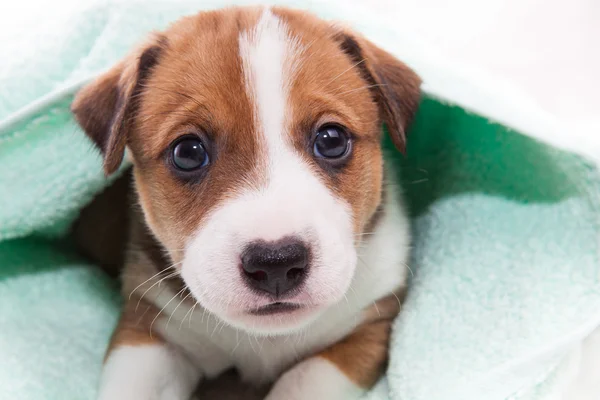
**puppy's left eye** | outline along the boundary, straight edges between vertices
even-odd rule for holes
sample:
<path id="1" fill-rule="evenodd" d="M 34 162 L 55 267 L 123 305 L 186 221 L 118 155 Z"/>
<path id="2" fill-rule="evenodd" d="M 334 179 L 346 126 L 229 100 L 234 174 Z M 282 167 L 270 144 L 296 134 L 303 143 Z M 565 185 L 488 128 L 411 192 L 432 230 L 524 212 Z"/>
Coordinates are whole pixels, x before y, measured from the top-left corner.
<path id="1" fill-rule="evenodd" d="M 198 138 L 189 137 L 178 141 L 172 148 L 172 152 L 171 157 L 173 165 L 178 169 L 184 171 L 190 171 L 195 170 L 207 165 L 209 161 L 208 154 L 202 142 Z"/>
<path id="2" fill-rule="evenodd" d="M 350 145 L 350 141 L 348 136 L 342 127 L 335 125 L 323 125 L 318 131 L 314 142 L 313 151 L 315 156 L 324 158 L 333 159 L 341 158 L 342 156 L 346 155 L 349 150 Z"/>

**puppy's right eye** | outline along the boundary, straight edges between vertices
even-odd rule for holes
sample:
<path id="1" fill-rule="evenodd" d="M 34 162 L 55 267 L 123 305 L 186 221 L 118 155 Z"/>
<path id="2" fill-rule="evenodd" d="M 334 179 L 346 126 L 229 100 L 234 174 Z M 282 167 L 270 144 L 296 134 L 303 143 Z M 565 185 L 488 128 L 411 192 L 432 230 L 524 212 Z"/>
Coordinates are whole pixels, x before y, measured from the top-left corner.
<path id="1" fill-rule="evenodd" d="M 172 146 L 172 150 L 171 158 L 173 166 L 177 169 L 183 171 L 190 171 L 197 170 L 209 164 L 209 156 L 201 140 L 193 137 L 185 137 L 177 142 Z"/>
<path id="2" fill-rule="evenodd" d="M 315 156 L 328 159 L 337 159 L 342 157 L 348 153 L 350 146 L 350 141 L 347 135 L 342 128 L 336 125 L 326 125 L 318 129 L 313 148 Z"/>

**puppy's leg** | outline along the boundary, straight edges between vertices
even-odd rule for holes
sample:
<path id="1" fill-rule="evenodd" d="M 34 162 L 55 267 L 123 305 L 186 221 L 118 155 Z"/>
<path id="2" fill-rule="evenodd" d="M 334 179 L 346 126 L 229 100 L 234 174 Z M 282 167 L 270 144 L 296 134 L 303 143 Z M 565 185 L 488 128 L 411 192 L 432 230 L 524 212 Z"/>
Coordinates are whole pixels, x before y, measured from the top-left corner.
<path id="1" fill-rule="evenodd" d="M 150 335 L 150 324 L 159 311 L 154 307 L 142 301 L 137 312 L 135 311 L 137 300 L 132 300 L 125 307 L 119 323 L 111 341 L 105 360 L 98 398 L 102 400 L 189 400 L 201 377 L 200 372 L 178 349 L 167 343 L 154 332 Z"/>
<path id="2" fill-rule="evenodd" d="M 360 398 L 367 390 L 371 388 L 384 373 L 387 365 L 388 355 L 388 347 L 392 322 L 401 307 L 396 295 L 381 300 L 371 309 L 367 310 L 367 315 L 364 322 L 353 331 L 349 336 L 318 354 L 299 363 L 281 376 L 267 397 L 267 400 L 315 400 L 319 399 L 338 400 L 348 400 Z"/>

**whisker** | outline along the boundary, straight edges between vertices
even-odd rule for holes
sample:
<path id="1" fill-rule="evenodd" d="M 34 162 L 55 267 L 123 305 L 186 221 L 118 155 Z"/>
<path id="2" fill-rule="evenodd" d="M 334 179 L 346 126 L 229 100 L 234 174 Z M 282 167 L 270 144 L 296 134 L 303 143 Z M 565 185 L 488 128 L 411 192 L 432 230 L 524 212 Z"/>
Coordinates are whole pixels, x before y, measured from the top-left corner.
<path id="1" fill-rule="evenodd" d="M 150 336 L 152 339 L 152 329 L 154 324 L 156 320 L 160 315 L 172 301 L 182 293 L 186 288 L 187 287 L 184 287 L 177 293 L 164 305 L 151 322 L 149 332 L 150 330 Z"/>
<path id="2" fill-rule="evenodd" d="M 189 327 L 191 330 L 191 326 L 193 314 L 195 309 L 198 304 L 197 301 L 192 308 L 192 311 L 189 318 Z"/>
<path id="3" fill-rule="evenodd" d="M 217 323 L 214 328 L 210 336 L 211 339 L 214 335 L 216 331 L 219 327 L 221 324 L 221 323 L 225 324 L 224 323 L 220 318 L 217 322 Z"/>
<path id="4" fill-rule="evenodd" d="M 203 310 L 201 318 L 201 324 L 204 324 L 204 320 L 207 310 L 204 306 L 203 309 Z M 206 325 L 206 333 L 208 333 L 208 322 Z"/>
<path id="5" fill-rule="evenodd" d="M 157 277 L 161 274 L 166 272 L 171 269 L 176 267 L 176 266 L 181 263 L 176 263 L 160 271 L 149 278 L 140 284 L 135 288 L 132 290 L 128 298 L 130 301 L 134 292 L 139 288 L 151 280 Z"/>
<path id="6" fill-rule="evenodd" d="M 297 77 L 307 63 L 311 58 L 312 57 L 304 57 L 304 59 L 298 64 L 294 67 L 294 73 Z M 302 48 L 300 54 L 305 56 L 308 51 L 313 45 L 316 42 L 317 38 L 314 38 L 309 44 Z"/>
<path id="7" fill-rule="evenodd" d="M 414 273 L 413 271 L 408 264 L 404 263 L 403 262 L 403 266 L 407 268 L 411 274 L 411 278 L 414 278 Z"/>
<path id="8" fill-rule="evenodd" d="M 396 293 L 393 291 L 392 293 L 397 300 L 400 307 L 401 309 L 402 307 L 402 302 Z"/>
<path id="9" fill-rule="evenodd" d="M 148 305 L 145 310 L 138 319 L 135 326 L 139 326 L 142 321 L 143 318 L 150 309 L 151 307 L 151 305 Z"/>
<path id="10" fill-rule="evenodd" d="M 250 346 L 255 354 L 256 354 L 256 351 L 252 343 L 251 337 L 253 336 L 251 335 L 249 335 L 247 336 Z"/>
<path id="11" fill-rule="evenodd" d="M 374 272 L 371 267 L 371 266 L 367 264 L 365 260 L 358 254 L 357 253 L 357 257 L 360 262 L 362 262 L 365 267 L 373 274 L 374 274 Z M 407 263 L 400 262 L 401 266 L 407 268 L 411 275 L 411 278 L 414 278 L 414 272 L 411 268 Z M 375 261 L 382 262 L 387 261 L 383 258 L 379 258 Z"/>
<path id="12" fill-rule="evenodd" d="M 381 314 L 376 301 L 373 301 L 373 305 L 374 305 L 379 317 L 381 317 Z"/>
<path id="13" fill-rule="evenodd" d="M 192 295 L 191 290 L 187 295 L 183 297 L 183 298 L 178 304 L 172 312 L 171 312 L 167 322 L 166 327 L 165 329 L 168 330 L 169 325 L 170 321 L 175 313 L 176 311 L 186 299 Z M 186 288 L 183 289 L 187 289 L 187 286 Z"/>
<path id="14" fill-rule="evenodd" d="M 140 303 L 145 296 L 151 289 L 157 285 L 160 285 L 161 282 L 165 280 L 173 277 L 179 274 L 178 273 L 177 271 L 174 272 L 162 278 L 158 281 L 156 282 L 147 289 L 146 290 L 139 299 L 136 305 L 135 311 L 137 312 L 138 306 L 139 308 Z"/>
<path id="15" fill-rule="evenodd" d="M 330 81 L 324 86 L 325 88 L 338 79 L 345 74 L 351 70 L 355 68 L 362 63 L 363 63 L 367 60 L 363 58 L 363 59 L 356 63 L 339 74 Z"/>
<path id="16" fill-rule="evenodd" d="M 180 331 L 186 318 L 188 317 L 197 303 L 196 303 L 192 306 L 190 306 L 188 310 L 184 316 L 180 323 L 179 330 Z M 190 320 L 190 329 L 191 327 L 191 318 Z M 191 291 L 190 292 L 191 294 Z"/>
<path id="17" fill-rule="evenodd" d="M 235 351 L 239 346 L 241 342 L 239 339 L 239 331 L 236 327 L 236 345 L 231 352 L 230 355 L 233 355 Z"/>
<path id="18" fill-rule="evenodd" d="M 340 96 L 351 93 L 356 91 L 368 89 L 375 87 L 384 86 L 388 86 L 385 84 L 374 84 L 365 86 L 362 87 L 356 88 L 346 91 L 340 93 L 336 93 L 337 96 Z"/>

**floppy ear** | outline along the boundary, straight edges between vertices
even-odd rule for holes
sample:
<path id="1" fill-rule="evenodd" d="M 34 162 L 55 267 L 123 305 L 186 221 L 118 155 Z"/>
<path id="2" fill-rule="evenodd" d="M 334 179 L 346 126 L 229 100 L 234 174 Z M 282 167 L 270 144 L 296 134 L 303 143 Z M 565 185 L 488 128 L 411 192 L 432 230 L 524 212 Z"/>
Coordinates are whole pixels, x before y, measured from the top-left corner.
<path id="1" fill-rule="evenodd" d="M 381 117 L 386 124 L 393 142 L 397 149 L 404 153 L 406 145 L 406 130 L 410 124 L 419 104 L 421 80 L 417 74 L 396 58 L 369 41 L 356 35 L 347 33 L 337 33 L 336 38 L 343 52 L 347 54 L 356 65 L 364 80 L 371 86 L 370 88 L 379 106 Z"/>
<path id="2" fill-rule="evenodd" d="M 79 124 L 101 151 L 104 158 L 104 170 L 106 175 L 110 175 L 118 169 L 122 161 L 127 141 L 127 134 L 139 103 L 136 95 L 140 93 L 152 67 L 157 63 L 166 41 L 157 39 L 131 54 L 107 72 L 86 86 L 78 92 L 71 106 L 71 110 Z"/>

